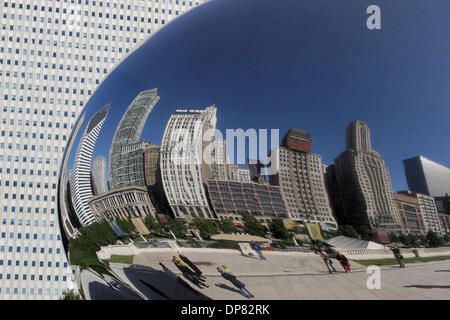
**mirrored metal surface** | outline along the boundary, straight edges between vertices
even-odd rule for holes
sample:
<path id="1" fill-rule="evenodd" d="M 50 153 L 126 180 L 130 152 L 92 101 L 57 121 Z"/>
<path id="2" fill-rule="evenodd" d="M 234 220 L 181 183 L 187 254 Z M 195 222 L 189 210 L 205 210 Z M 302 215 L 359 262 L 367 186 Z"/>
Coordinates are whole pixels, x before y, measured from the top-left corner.
<path id="1" fill-rule="evenodd" d="M 328 164 L 344 149 L 344 131 L 347 123 L 363 114 L 355 104 L 368 102 L 365 98 L 350 92 L 369 85 L 367 70 L 375 56 L 371 50 L 377 46 L 353 28 L 356 23 L 365 24 L 355 18 L 339 19 L 340 9 L 328 17 L 317 7 L 295 0 L 271 1 L 249 0 L 215 0 L 201 6 L 175 20 L 150 38 L 120 63 L 100 85 L 86 106 L 74 127 L 63 158 L 58 187 L 59 222 L 66 252 L 72 265 L 81 268 L 76 277 L 85 298 L 98 299 L 209 299 L 209 295 L 201 293 L 164 263 L 156 267 L 139 265 L 126 257 L 133 255 L 133 248 L 168 247 L 175 245 L 160 238 L 181 240 L 180 235 L 191 232 L 192 238 L 201 239 L 199 231 L 191 227 L 193 219 L 200 217 L 218 222 L 228 216 L 238 228 L 240 211 L 253 214 L 266 224 L 273 217 L 289 218 L 290 203 L 275 182 L 262 176 L 260 163 L 256 161 L 249 166 L 249 159 L 270 160 L 283 135 L 291 128 L 301 129 L 294 132 L 307 145 L 306 152 L 310 152 L 312 137 L 316 154 L 324 154 Z M 328 200 L 322 176 L 318 180 L 323 194 L 313 199 L 319 204 L 304 211 L 332 227 L 335 223 Z M 232 142 L 240 127 L 245 139 L 251 139 L 253 131 L 258 137 L 242 150 Z M 109 245 L 118 245 L 130 249 L 118 258 L 101 249 Z M 222 189 L 240 201 L 241 205 L 234 204 L 233 213 L 226 210 L 228 199 L 219 193 Z M 392 110 L 392 106 L 380 105 L 364 115 L 370 117 Z M 311 159 L 317 167 L 314 174 L 322 175 L 322 156 Z M 153 222 L 170 228 L 159 228 L 156 237 Z M 183 225 L 180 232 L 174 221 Z M 355 95 L 358 103 L 349 103 Z M 231 137 L 227 134 L 227 129 L 233 129 Z M 330 27 L 339 20 L 339 27 Z M 263 136 L 267 146 L 260 144 Z"/>

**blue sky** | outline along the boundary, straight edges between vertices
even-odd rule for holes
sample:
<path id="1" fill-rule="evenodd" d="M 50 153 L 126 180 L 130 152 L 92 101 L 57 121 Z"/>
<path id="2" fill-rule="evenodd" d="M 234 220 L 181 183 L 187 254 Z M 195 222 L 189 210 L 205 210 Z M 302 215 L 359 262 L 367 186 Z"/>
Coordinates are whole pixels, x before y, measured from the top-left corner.
<path id="1" fill-rule="evenodd" d="M 345 149 L 345 128 L 351 120 L 364 120 L 371 130 L 372 146 L 385 160 L 390 170 L 394 191 L 407 189 L 402 160 L 420 154 L 445 166 L 450 167 L 450 22 L 450 2 L 445 0 L 422 1 L 308 0 L 213 0 L 170 23 L 118 66 L 98 89 L 86 108 L 87 119 L 105 104 L 111 103 L 111 108 L 93 155 L 103 154 L 107 157 L 114 130 L 128 105 L 140 91 L 157 87 L 161 99 L 150 115 L 142 136 L 145 140 L 160 144 L 163 132 L 171 113 L 180 108 L 202 109 L 215 103 L 218 108 L 218 128 L 279 128 L 282 136 L 291 127 L 309 131 L 313 139 L 313 152 L 322 154 L 324 164 L 332 164 L 335 157 Z M 366 27 L 366 7 L 375 3 L 381 7 L 381 30 L 370 31 Z"/>

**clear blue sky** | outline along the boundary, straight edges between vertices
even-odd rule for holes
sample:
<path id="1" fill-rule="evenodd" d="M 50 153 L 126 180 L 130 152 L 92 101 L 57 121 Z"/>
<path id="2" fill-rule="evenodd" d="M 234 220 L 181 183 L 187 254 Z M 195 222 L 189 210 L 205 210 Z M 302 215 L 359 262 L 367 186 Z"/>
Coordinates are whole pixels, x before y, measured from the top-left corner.
<path id="1" fill-rule="evenodd" d="M 183 16 L 167 26 L 121 64 L 101 86 L 89 103 L 87 118 L 105 104 L 111 103 L 111 109 L 94 152 L 107 156 L 114 129 L 126 108 L 139 91 L 158 87 L 161 100 L 150 115 L 142 138 L 160 144 L 163 131 L 171 113 L 178 108 L 204 108 L 212 104 L 218 106 L 218 128 L 279 128 L 283 135 L 290 126 L 311 132 L 314 152 L 322 155 L 324 164 L 331 164 L 336 156 L 345 149 L 345 128 L 351 120 L 364 120 L 371 130 L 373 148 L 381 154 L 390 169 L 394 191 L 407 189 L 401 160 L 420 154 L 449 167 L 450 161 L 450 0 L 417 1 L 311 0 L 214 0 Z M 375 3 L 381 7 L 382 30 L 369 31 L 366 27 L 366 7 Z"/>

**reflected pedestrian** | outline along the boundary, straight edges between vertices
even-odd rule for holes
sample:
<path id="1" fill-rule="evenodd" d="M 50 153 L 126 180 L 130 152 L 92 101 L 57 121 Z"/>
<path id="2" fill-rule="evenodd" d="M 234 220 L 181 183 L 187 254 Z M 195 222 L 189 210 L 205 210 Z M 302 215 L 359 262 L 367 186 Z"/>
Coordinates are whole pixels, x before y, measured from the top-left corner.
<path id="1" fill-rule="evenodd" d="M 236 276 L 235 276 L 230 273 L 226 273 L 222 268 L 218 267 L 217 266 L 217 270 L 221 275 L 222 277 L 229 281 L 240 290 L 241 294 L 249 299 L 254 298 L 254 296 L 249 290 L 245 288 L 245 284 L 238 280 Z"/>
<path id="2" fill-rule="evenodd" d="M 262 249 L 258 242 L 254 241 L 253 240 L 250 244 L 251 248 L 257 252 L 261 260 L 266 260 L 266 258 L 262 253 Z"/>
<path id="3" fill-rule="evenodd" d="M 185 277 L 200 288 L 202 288 L 202 286 L 206 287 L 210 287 L 207 285 L 200 279 L 198 277 L 194 272 L 185 266 L 173 256 L 172 262 L 173 262 L 178 269 L 182 272 Z"/>
<path id="4" fill-rule="evenodd" d="M 326 265 L 329 272 L 331 275 L 333 272 L 337 272 L 337 270 L 335 269 L 331 260 L 324 250 L 320 250 L 322 251 L 314 251 L 314 253 L 319 255 L 323 260 Z"/>
<path id="5" fill-rule="evenodd" d="M 222 268 L 225 273 L 227 273 L 232 274 L 232 273 L 231 269 L 226 266 L 227 265 L 222 265 Z"/>
<path id="6" fill-rule="evenodd" d="M 179 250 L 177 259 L 186 267 L 190 267 L 199 279 L 205 280 L 206 278 L 202 275 L 202 271 L 187 257 L 186 256 L 181 254 Z"/>
<path id="7" fill-rule="evenodd" d="M 340 263 L 343 267 L 346 273 L 351 272 L 352 272 L 351 269 L 348 258 L 341 253 L 342 252 L 337 252 L 336 258 Z"/>
<path id="8" fill-rule="evenodd" d="M 404 257 L 401 255 L 400 250 L 397 246 L 393 246 L 391 249 L 394 255 L 394 256 L 399 264 L 400 268 L 404 268 L 406 267 L 404 263 L 403 262 Z"/>

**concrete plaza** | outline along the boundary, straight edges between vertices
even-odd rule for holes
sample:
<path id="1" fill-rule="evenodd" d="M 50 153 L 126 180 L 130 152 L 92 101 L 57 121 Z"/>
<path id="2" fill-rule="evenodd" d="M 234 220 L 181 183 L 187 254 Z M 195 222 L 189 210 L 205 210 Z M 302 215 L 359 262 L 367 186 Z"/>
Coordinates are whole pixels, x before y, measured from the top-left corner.
<path id="1" fill-rule="evenodd" d="M 127 284 L 147 299 L 215 299 L 227 299 L 234 300 L 245 299 L 232 284 L 220 276 L 216 270 L 217 266 L 227 265 L 255 296 L 256 300 L 272 299 L 293 300 L 341 299 L 368 300 L 405 299 L 450 299 L 450 261 L 409 264 L 404 270 L 396 266 L 381 266 L 381 289 L 368 289 L 366 283 L 369 275 L 365 266 L 351 262 L 353 273 L 345 274 L 340 264 L 333 259 L 337 273 L 329 274 L 321 258 L 311 253 L 286 252 L 266 252 L 267 261 L 258 258 L 242 256 L 239 251 L 231 250 L 199 249 L 183 249 L 183 253 L 199 266 L 206 277 L 209 288 L 200 289 L 186 279 L 171 261 L 174 251 L 170 249 L 157 249 L 153 252 L 139 254 L 134 257 L 133 266 L 113 262 L 110 268 Z M 195 290 L 186 290 L 186 285 L 180 285 L 171 276 L 167 276 L 172 272 L 178 275 Z M 171 271 L 163 270 L 160 263 Z"/>

